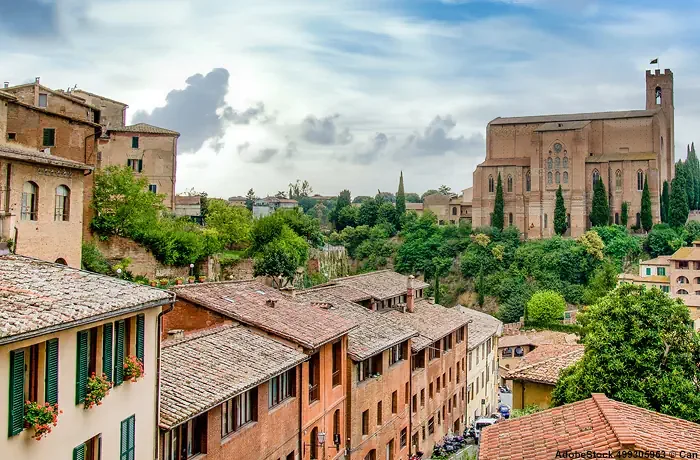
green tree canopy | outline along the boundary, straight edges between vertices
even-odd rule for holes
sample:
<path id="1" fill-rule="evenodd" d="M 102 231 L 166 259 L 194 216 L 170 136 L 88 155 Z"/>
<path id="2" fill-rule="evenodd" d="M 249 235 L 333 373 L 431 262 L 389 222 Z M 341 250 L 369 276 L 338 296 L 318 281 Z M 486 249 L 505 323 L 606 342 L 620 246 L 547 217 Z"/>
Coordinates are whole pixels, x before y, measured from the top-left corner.
<path id="1" fill-rule="evenodd" d="M 371 227 L 376 224 L 378 220 L 379 210 L 379 205 L 376 199 L 371 199 L 363 202 L 360 207 L 357 221 L 359 225 L 366 225 Z"/>
<path id="2" fill-rule="evenodd" d="M 250 188 L 246 195 L 246 199 L 245 204 L 248 209 L 248 210 L 252 212 L 253 206 L 257 197 L 255 194 L 254 189 Z"/>
<path id="3" fill-rule="evenodd" d="M 438 192 L 443 195 L 450 195 L 451 193 L 451 187 L 449 187 L 445 185 L 441 185 L 438 189 Z"/>
<path id="4" fill-rule="evenodd" d="M 604 226 L 608 224 L 609 220 L 609 207 L 605 188 L 602 179 L 598 178 L 595 183 L 594 188 L 594 194 L 593 196 L 591 213 L 589 217 L 591 222 L 592 226 Z"/>
<path id="5" fill-rule="evenodd" d="M 647 232 L 652 229 L 653 224 L 652 217 L 651 200 L 647 176 L 645 175 L 643 190 L 641 201 L 641 220 L 642 228 Z"/>
<path id="6" fill-rule="evenodd" d="M 398 189 L 396 196 L 396 208 L 397 221 L 400 222 L 400 220 L 406 211 L 406 200 L 404 188 L 403 175 L 401 171 Z"/>
<path id="7" fill-rule="evenodd" d="M 313 193 L 313 189 L 307 180 L 302 181 L 297 179 L 295 183 L 289 183 L 289 199 L 300 200 L 301 198 L 308 197 Z"/>
<path id="8" fill-rule="evenodd" d="M 436 194 L 437 194 L 441 193 L 437 190 L 433 189 L 429 189 L 421 195 L 421 201 L 424 201 L 425 197 Z"/>
<path id="9" fill-rule="evenodd" d="M 405 196 L 405 201 L 409 203 L 420 203 L 422 200 L 420 196 L 416 193 L 406 193 Z"/>
<path id="10" fill-rule="evenodd" d="M 303 266 L 308 259 L 308 246 L 304 239 L 299 236 L 284 224 L 280 230 L 279 234 L 256 252 L 254 256 L 254 276 L 270 276 L 275 287 L 280 288 L 285 286 L 293 282 L 298 268 Z"/>
<path id="11" fill-rule="evenodd" d="M 504 226 L 504 200 L 502 182 L 500 172 L 497 179 L 496 196 L 494 206 L 494 210 L 492 216 L 492 220 L 491 225 L 498 230 L 502 230 Z"/>
<path id="12" fill-rule="evenodd" d="M 663 223 L 668 223 L 669 215 L 670 198 L 669 193 L 669 186 L 668 181 L 664 181 L 663 185 L 663 189 L 661 199 L 661 219 Z"/>
<path id="13" fill-rule="evenodd" d="M 330 213 L 329 219 L 333 224 L 337 226 L 340 213 L 344 207 L 351 206 L 351 195 L 348 189 L 341 191 L 336 202 L 335 206 Z"/>
<path id="14" fill-rule="evenodd" d="M 567 228 L 567 221 L 566 210 L 561 185 L 559 185 L 556 194 L 555 208 L 554 219 L 554 228 L 557 235 L 562 235 L 566 232 Z"/>
<path id="15" fill-rule="evenodd" d="M 562 295 L 555 291 L 550 290 L 535 292 L 527 303 L 527 320 L 542 324 L 548 324 L 553 323 L 563 318 L 566 307 L 566 302 Z"/>
<path id="16" fill-rule="evenodd" d="M 676 175 L 671 183 L 671 192 L 669 206 L 669 224 L 673 227 L 680 227 L 684 226 L 687 220 L 689 213 L 688 196 L 686 188 L 686 174 L 681 162 L 676 163 Z"/>
<path id="17" fill-rule="evenodd" d="M 340 231 L 347 227 L 353 227 L 357 226 L 359 215 L 359 208 L 352 206 L 343 207 L 338 216 L 336 225 L 336 229 Z"/>
<path id="18" fill-rule="evenodd" d="M 622 285 L 582 313 L 577 318 L 587 331 L 583 339 L 585 351 L 582 359 L 562 372 L 552 395 L 553 405 L 560 405 L 588 398 L 593 393 L 603 393 L 613 399 L 695 422 L 700 422 L 700 336 L 693 330 L 688 309 L 680 300 L 671 298 L 657 289 L 646 289 L 640 286 Z"/>
<path id="19" fill-rule="evenodd" d="M 621 205 L 621 222 L 620 220 L 621 225 L 627 228 L 628 223 L 629 209 L 629 203 L 624 201 Z"/>
<path id="20" fill-rule="evenodd" d="M 250 234 L 253 225 L 251 212 L 247 208 L 238 206 L 230 206 L 226 201 L 219 199 L 210 199 L 208 209 L 207 227 L 217 231 L 219 239 L 224 246 L 230 249 L 234 247 L 241 247 L 248 244 L 250 240 Z"/>

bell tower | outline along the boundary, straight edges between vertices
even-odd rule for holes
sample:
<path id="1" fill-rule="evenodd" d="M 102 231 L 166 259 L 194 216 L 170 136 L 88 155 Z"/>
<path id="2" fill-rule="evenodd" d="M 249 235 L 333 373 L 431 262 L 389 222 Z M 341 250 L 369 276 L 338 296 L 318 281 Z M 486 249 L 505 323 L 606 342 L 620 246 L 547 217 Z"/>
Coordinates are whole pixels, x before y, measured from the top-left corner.
<path id="1" fill-rule="evenodd" d="M 667 172 L 666 176 L 660 179 L 670 181 L 674 175 L 675 153 L 674 110 L 673 74 L 670 69 L 665 69 L 662 74 L 661 69 L 656 69 L 653 73 L 650 69 L 646 71 L 646 109 L 650 110 L 662 108 L 668 123 L 667 131 L 661 133 L 661 157 L 666 159 L 665 169 Z"/>

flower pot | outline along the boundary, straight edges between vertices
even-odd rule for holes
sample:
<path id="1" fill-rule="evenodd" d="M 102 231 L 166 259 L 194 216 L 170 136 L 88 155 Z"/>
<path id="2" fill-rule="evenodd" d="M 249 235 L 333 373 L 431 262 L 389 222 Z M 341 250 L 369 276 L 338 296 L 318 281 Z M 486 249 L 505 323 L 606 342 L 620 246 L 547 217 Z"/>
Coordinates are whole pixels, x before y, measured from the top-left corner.
<path id="1" fill-rule="evenodd" d="M 188 278 L 188 284 L 192 284 L 196 281 L 195 280 L 194 278 Z"/>
<path id="2" fill-rule="evenodd" d="M 202 283 L 206 281 L 206 277 L 204 276 L 200 276 L 199 278 L 199 282 Z"/>
<path id="3" fill-rule="evenodd" d="M 167 286 L 168 282 L 167 280 L 161 280 L 160 283 L 161 286 Z"/>
<path id="4" fill-rule="evenodd" d="M 181 285 L 183 284 L 183 280 L 177 279 L 176 281 L 176 285 Z"/>
<path id="5" fill-rule="evenodd" d="M 155 281 L 150 281 L 150 285 L 151 287 L 155 287 L 157 286 L 157 282 Z"/>

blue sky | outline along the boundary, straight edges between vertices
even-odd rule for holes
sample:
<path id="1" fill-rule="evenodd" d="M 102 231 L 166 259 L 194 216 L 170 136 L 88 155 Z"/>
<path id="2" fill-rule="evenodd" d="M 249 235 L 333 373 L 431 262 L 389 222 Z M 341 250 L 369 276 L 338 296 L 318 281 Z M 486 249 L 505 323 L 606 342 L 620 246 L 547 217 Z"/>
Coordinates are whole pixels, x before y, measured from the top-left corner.
<path id="1" fill-rule="evenodd" d="M 60 88 L 75 86 L 129 103 L 128 119 L 156 123 L 182 132 L 178 165 L 178 190 L 193 188 L 220 196 L 243 195 L 251 186 L 260 195 L 276 192 L 298 178 L 309 180 L 317 193 L 331 194 L 348 187 L 354 195 L 396 190 L 399 171 L 403 169 L 407 189 L 418 192 L 444 184 L 458 190 L 471 186 L 474 167 L 485 158 L 485 125 L 496 116 L 506 116 L 644 108 L 644 72 L 653 57 L 675 72 L 676 157 L 685 157 L 685 144 L 692 141 L 700 120 L 700 66 L 697 27 L 700 22 L 700 3 L 688 1 L 610 0 L 337 0 L 333 1 L 153 0 L 0 0 L 0 59 L 0 79 L 20 84 L 40 75 L 45 85 Z"/>

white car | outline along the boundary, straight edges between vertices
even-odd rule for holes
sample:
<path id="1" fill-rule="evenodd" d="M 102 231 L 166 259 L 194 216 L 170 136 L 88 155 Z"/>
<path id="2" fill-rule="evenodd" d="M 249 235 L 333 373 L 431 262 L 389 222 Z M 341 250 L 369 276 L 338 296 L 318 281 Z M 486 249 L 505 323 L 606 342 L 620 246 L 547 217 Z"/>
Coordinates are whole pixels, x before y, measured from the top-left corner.
<path id="1" fill-rule="evenodd" d="M 498 419 L 493 417 L 480 417 L 474 421 L 472 432 L 472 434 L 477 445 L 479 442 L 481 430 L 486 427 L 494 424 L 498 422 Z"/>

